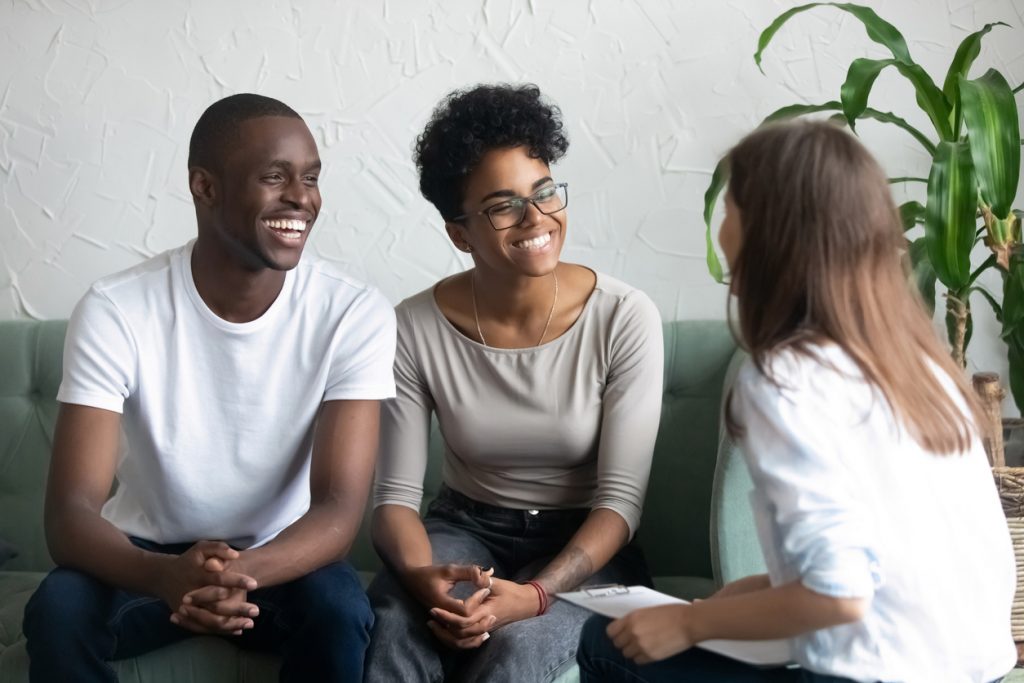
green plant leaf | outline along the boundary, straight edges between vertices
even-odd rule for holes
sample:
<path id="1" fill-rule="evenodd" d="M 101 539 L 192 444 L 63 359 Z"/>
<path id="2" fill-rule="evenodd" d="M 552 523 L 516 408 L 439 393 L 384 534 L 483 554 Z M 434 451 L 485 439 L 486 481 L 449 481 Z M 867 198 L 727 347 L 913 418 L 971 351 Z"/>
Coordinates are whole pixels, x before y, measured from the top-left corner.
<path id="1" fill-rule="evenodd" d="M 862 22 L 870 39 L 888 48 L 894 58 L 908 64 L 913 64 L 905 39 L 895 26 L 882 19 L 871 8 L 849 3 L 839 3 L 817 2 L 796 7 L 785 12 L 777 17 L 759 36 L 758 48 L 754 56 L 755 62 L 763 74 L 761 64 L 762 54 L 780 28 L 793 16 L 819 6 L 831 6 L 849 13 Z"/>
<path id="2" fill-rule="evenodd" d="M 910 182 L 914 182 L 927 183 L 927 178 L 913 177 L 895 177 L 887 179 L 890 184 Z"/>
<path id="3" fill-rule="evenodd" d="M 985 271 L 995 266 L 997 262 L 996 256 L 994 254 L 990 254 L 972 273 L 968 281 L 968 285 L 973 285 L 979 276 Z"/>
<path id="4" fill-rule="evenodd" d="M 925 206 L 916 201 L 909 201 L 899 206 L 899 209 L 904 231 L 909 230 L 924 221 L 925 211 Z"/>
<path id="5" fill-rule="evenodd" d="M 953 142 L 943 141 L 938 146 L 929 177 L 925 222 L 925 235 L 929 259 L 935 269 L 938 278 L 949 290 L 958 291 L 966 285 L 970 277 L 970 255 L 975 239 L 977 195 L 975 175 L 969 145 L 965 142 Z"/>
<path id="6" fill-rule="evenodd" d="M 717 282 L 722 283 L 724 279 L 723 269 L 714 247 L 714 242 L 711 232 L 711 224 L 714 208 L 721 193 L 727 183 L 728 175 L 724 160 L 718 163 L 713 172 L 711 181 L 704 195 L 704 207 L 703 214 L 706 230 L 705 238 L 706 242 L 706 260 L 709 273 Z M 762 121 L 761 125 L 775 121 L 793 118 L 800 115 L 828 111 L 841 111 L 841 104 L 835 100 L 823 104 L 813 105 L 798 104 L 785 106 L 771 113 Z"/>
<path id="7" fill-rule="evenodd" d="M 709 272 L 716 282 L 723 283 L 724 279 L 723 268 L 715 250 L 711 230 L 711 219 L 717 199 L 727 183 L 727 175 L 724 158 L 715 167 L 710 184 L 705 193 L 704 200 L 704 218 L 706 229 L 706 261 Z"/>
<path id="8" fill-rule="evenodd" d="M 1014 259 L 1004 281 L 1002 316 L 1003 327 L 1001 336 L 1007 341 L 1011 335 L 1017 334 L 1020 341 L 1024 341 L 1024 336 L 1022 326 L 1024 322 L 1024 266 L 1019 259 Z"/>
<path id="9" fill-rule="evenodd" d="M 949 120 L 950 116 L 950 107 L 944 96 L 924 69 L 915 64 L 907 64 L 895 59 L 878 60 L 865 58 L 857 58 L 850 64 L 845 81 L 841 87 L 841 98 L 843 110 L 852 129 L 856 120 L 860 118 L 867 106 L 867 102 L 874 83 L 881 71 L 890 66 L 895 67 L 915 88 L 917 103 L 927 114 L 940 138 L 944 140 L 952 139 L 952 131 Z"/>
<path id="10" fill-rule="evenodd" d="M 909 243 L 908 251 L 913 279 L 925 305 L 930 313 L 934 315 L 935 303 L 936 274 L 928 258 L 925 238 L 923 237 Z"/>
<path id="11" fill-rule="evenodd" d="M 961 116 L 959 86 L 959 78 L 968 76 L 969 70 L 980 53 L 980 49 L 983 36 L 990 32 L 993 27 L 998 26 L 1010 27 L 1005 22 L 995 22 L 987 24 L 981 29 L 967 36 L 960 44 L 948 70 L 943 86 L 943 91 L 947 100 L 954 108 L 954 119 L 953 128 L 954 136 L 959 136 L 961 124 Z"/>
<path id="12" fill-rule="evenodd" d="M 996 300 L 994 295 L 985 288 L 980 286 L 974 286 L 967 290 L 971 293 L 979 293 L 988 302 L 993 311 L 994 315 L 998 322 L 1002 323 L 1003 316 L 1002 312 L 1002 308 Z"/>
<path id="13" fill-rule="evenodd" d="M 890 112 L 883 112 L 869 107 L 864 109 L 861 118 L 868 118 L 882 122 L 894 124 L 907 132 L 922 144 L 930 156 L 934 156 L 935 150 L 935 143 L 930 140 L 920 131 L 901 118 Z"/>
<path id="14" fill-rule="evenodd" d="M 973 80 L 960 79 L 960 92 L 964 119 L 981 195 L 982 201 L 991 207 L 992 213 L 998 218 L 1006 218 L 1010 213 L 1017 189 L 1020 172 L 1020 127 L 1016 102 L 1008 83 L 998 71 L 991 69 L 980 78 Z"/>
<path id="15" fill-rule="evenodd" d="M 1008 370 L 1008 376 L 1011 394 L 1015 404 L 1020 411 L 1024 404 L 1024 344 L 1014 336 L 1014 338 L 1006 340 L 1007 346 Z"/>

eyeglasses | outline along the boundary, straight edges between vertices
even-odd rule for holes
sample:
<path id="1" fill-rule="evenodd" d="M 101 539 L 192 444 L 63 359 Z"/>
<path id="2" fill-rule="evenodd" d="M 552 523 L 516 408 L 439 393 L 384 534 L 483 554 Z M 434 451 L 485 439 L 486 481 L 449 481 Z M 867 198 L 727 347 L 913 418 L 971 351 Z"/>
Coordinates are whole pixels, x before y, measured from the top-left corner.
<path id="1" fill-rule="evenodd" d="M 531 203 L 542 214 L 549 215 L 559 212 L 567 206 L 567 183 L 563 182 L 544 186 L 532 195 L 528 197 L 514 197 L 477 212 L 464 214 L 450 220 L 455 221 L 463 220 L 475 215 L 486 215 L 495 231 L 500 231 L 509 229 L 518 225 L 524 220 L 527 204 Z"/>

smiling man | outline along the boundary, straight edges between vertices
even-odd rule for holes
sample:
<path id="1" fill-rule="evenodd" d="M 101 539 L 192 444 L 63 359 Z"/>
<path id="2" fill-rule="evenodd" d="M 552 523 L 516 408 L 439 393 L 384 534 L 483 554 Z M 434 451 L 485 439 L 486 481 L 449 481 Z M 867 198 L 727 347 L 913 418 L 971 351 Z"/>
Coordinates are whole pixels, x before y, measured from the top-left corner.
<path id="1" fill-rule="evenodd" d="M 318 149 L 303 119 L 283 102 L 245 93 L 222 99 L 208 108 L 195 127 L 189 149 L 189 185 L 196 211 L 199 235 L 191 242 L 94 284 L 76 308 L 69 324 L 45 514 L 48 544 L 58 567 L 46 578 L 26 608 L 24 625 L 33 681 L 116 681 L 109 661 L 137 655 L 199 633 L 232 638 L 239 646 L 282 653 L 281 681 L 360 680 L 372 616 L 357 576 L 344 559 L 358 530 L 372 474 L 378 438 L 379 401 L 393 396 L 394 315 L 380 293 L 301 253 L 321 207 Z M 107 499 L 116 476 L 117 492 Z"/>

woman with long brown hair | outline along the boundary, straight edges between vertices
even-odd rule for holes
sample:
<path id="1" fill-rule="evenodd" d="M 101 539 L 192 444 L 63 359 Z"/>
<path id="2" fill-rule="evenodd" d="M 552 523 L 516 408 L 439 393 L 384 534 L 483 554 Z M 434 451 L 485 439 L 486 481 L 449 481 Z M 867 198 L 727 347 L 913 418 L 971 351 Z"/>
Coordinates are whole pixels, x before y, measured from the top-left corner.
<path id="1" fill-rule="evenodd" d="M 751 355 L 733 387 L 728 408 L 729 430 L 742 446 L 754 483 L 752 502 L 768 573 L 735 581 L 704 602 L 639 610 L 615 622 L 593 619 L 584 630 L 579 658 L 584 681 L 934 681 L 982 683 L 1000 678 L 1016 661 L 1009 620 L 1014 584 L 1014 556 L 978 432 L 979 413 L 967 382 L 939 342 L 902 261 L 904 240 L 885 174 L 856 138 L 829 123 L 794 122 L 762 128 L 747 137 L 727 156 L 731 175 L 719 240 L 732 274 L 731 289 L 737 302 L 740 342 Z M 789 639 L 791 655 L 801 669 L 758 669 L 691 647 L 715 639 Z"/>

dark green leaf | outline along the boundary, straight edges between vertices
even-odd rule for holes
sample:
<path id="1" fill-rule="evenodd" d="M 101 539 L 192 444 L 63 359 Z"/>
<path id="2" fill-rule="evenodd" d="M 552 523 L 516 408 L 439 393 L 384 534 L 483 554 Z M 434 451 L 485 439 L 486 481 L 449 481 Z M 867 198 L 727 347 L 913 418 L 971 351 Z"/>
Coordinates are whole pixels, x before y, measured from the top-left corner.
<path id="1" fill-rule="evenodd" d="M 882 19 L 871 8 L 849 3 L 829 3 L 817 2 L 800 6 L 789 10 L 778 16 L 761 34 L 758 41 L 758 49 L 753 57 L 760 70 L 762 54 L 777 32 L 789 19 L 798 14 L 819 6 L 831 6 L 849 13 L 862 22 L 870 39 L 888 48 L 894 58 L 909 64 L 913 63 L 904 37 L 893 25 Z"/>
<path id="2" fill-rule="evenodd" d="M 1024 415 L 1024 343 L 1014 335 L 1012 339 L 1007 339 L 1008 376 L 1011 394 L 1015 404 L 1020 412 Z"/>
<path id="3" fill-rule="evenodd" d="M 935 302 L 936 274 L 928 258 L 925 238 L 922 237 L 910 243 L 908 249 L 914 282 L 922 298 L 930 313 L 934 314 Z"/>
<path id="4" fill-rule="evenodd" d="M 990 254 L 972 273 L 967 284 L 972 285 L 983 272 L 996 265 L 997 261 L 995 254 Z"/>
<path id="5" fill-rule="evenodd" d="M 1003 315 L 1002 321 L 1003 327 L 1001 336 L 1006 340 L 1016 334 L 1020 340 L 1024 341 L 1024 305 L 1024 265 L 1018 260 L 1014 260 L 1004 280 L 1003 303 L 1002 309 Z"/>
<path id="6" fill-rule="evenodd" d="M 950 108 L 942 92 L 927 73 L 918 65 L 905 63 L 895 59 L 878 60 L 863 58 L 858 58 L 851 63 L 847 73 L 847 77 L 841 88 L 841 98 L 844 113 L 852 129 L 866 108 L 869 96 L 874 83 L 881 71 L 890 66 L 895 67 L 915 88 L 917 103 L 926 112 L 941 140 L 949 140 L 952 136 L 950 124 Z"/>
<path id="7" fill-rule="evenodd" d="M 929 177 L 925 224 L 926 243 L 929 257 L 939 280 L 951 290 L 960 290 L 970 279 L 970 255 L 975 239 L 976 213 L 976 181 L 969 146 L 962 142 L 941 142 L 938 146 Z"/>
<path id="8" fill-rule="evenodd" d="M 1002 323 L 1002 308 L 996 300 L 993 294 L 989 292 L 986 288 L 979 286 L 975 286 L 967 290 L 971 293 L 979 293 L 988 302 L 993 311 L 995 317 L 998 322 Z"/>
<path id="9" fill-rule="evenodd" d="M 927 178 L 913 177 L 895 177 L 887 179 L 890 184 L 910 182 L 914 182 L 927 183 Z"/>
<path id="10" fill-rule="evenodd" d="M 916 201 L 910 201 L 900 205 L 899 209 L 904 230 L 905 231 L 914 227 L 919 223 L 923 222 L 925 214 L 925 206 Z"/>
<path id="11" fill-rule="evenodd" d="M 990 32 L 993 27 L 998 26 L 1010 27 L 1004 22 L 987 23 L 982 29 L 967 36 L 959 46 L 945 78 L 943 86 L 943 91 L 947 100 L 954 108 L 954 137 L 959 135 L 961 112 L 959 101 L 959 77 L 967 77 L 971 66 L 979 54 L 983 36 Z"/>
<path id="12" fill-rule="evenodd" d="M 1020 172 L 1020 128 L 1017 107 L 1013 94 L 1006 80 L 998 71 L 990 69 L 980 78 L 973 80 L 960 79 L 960 84 L 963 113 L 982 199 L 991 209 L 996 218 L 1007 218 L 1016 194 Z"/>

